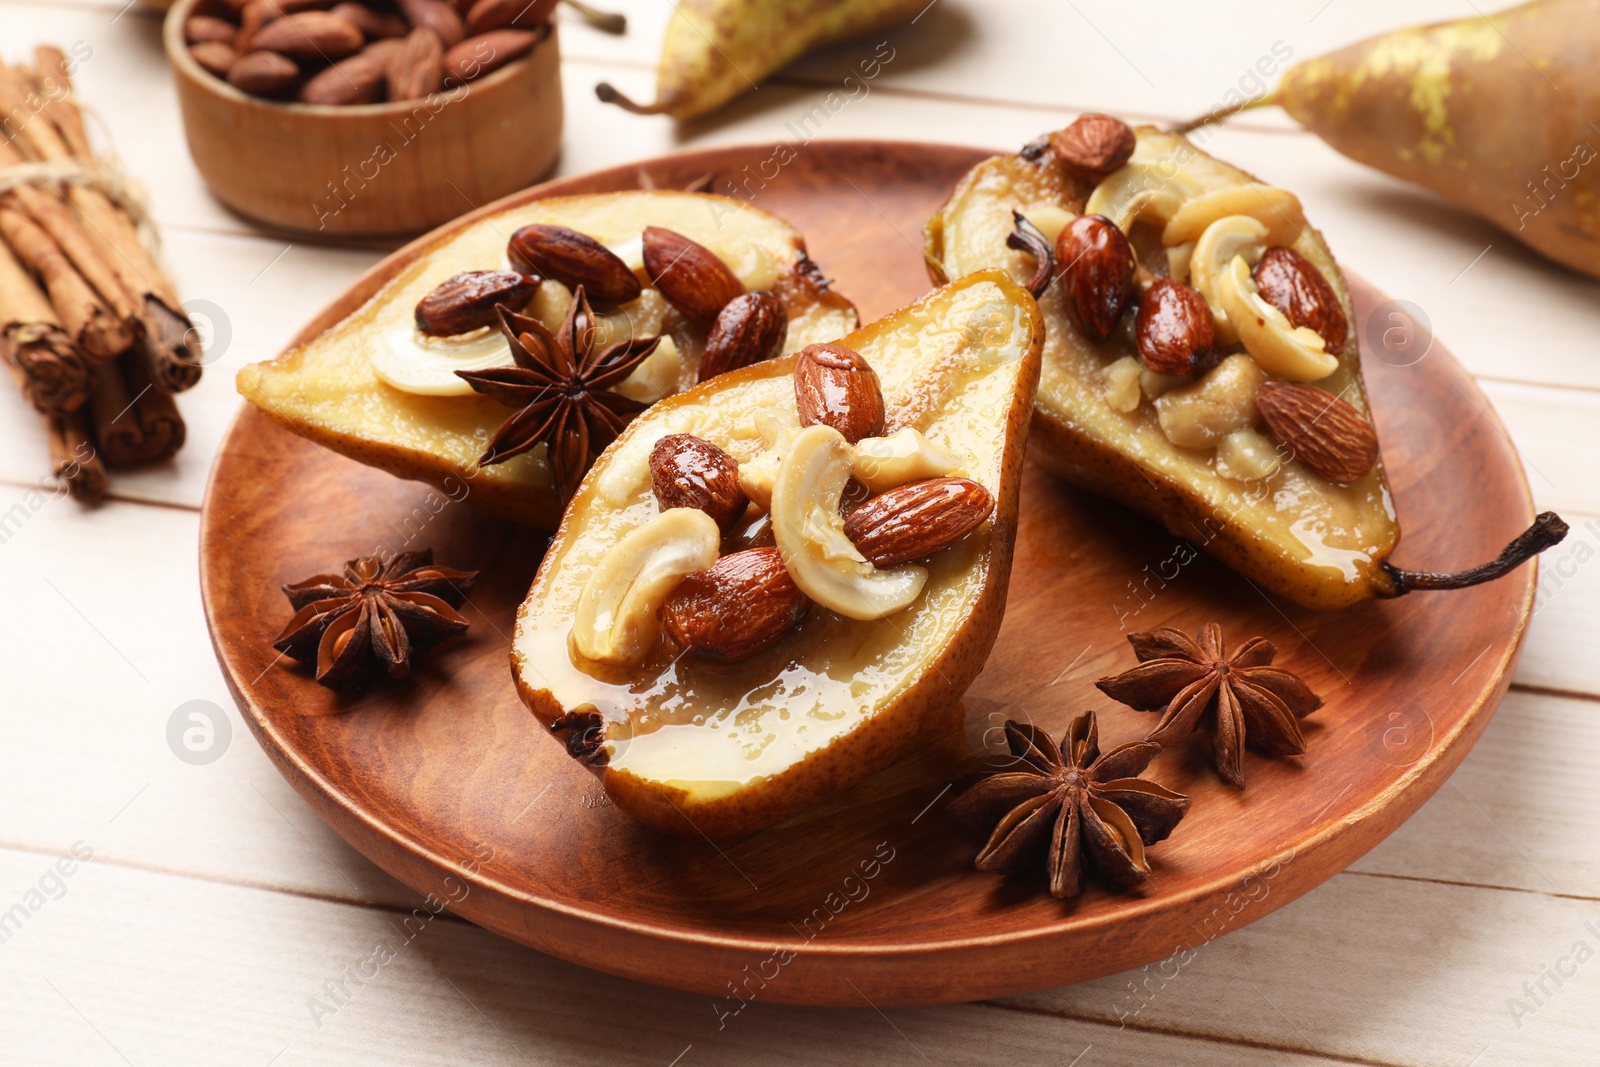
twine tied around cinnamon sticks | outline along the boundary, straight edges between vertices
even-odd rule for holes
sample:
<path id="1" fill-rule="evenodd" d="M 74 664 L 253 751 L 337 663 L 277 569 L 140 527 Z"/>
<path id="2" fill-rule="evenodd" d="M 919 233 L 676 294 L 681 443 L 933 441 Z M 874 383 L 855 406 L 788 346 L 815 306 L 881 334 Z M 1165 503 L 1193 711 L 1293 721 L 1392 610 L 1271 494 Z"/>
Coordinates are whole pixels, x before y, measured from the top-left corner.
<path id="1" fill-rule="evenodd" d="M 24 395 L 45 420 L 53 469 L 76 498 L 94 499 L 106 492 L 106 470 L 170 457 L 182 445 L 186 431 L 171 395 L 193 386 L 200 378 L 202 353 L 197 332 L 183 311 L 171 282 L 144 239 L 145 212 L 130 183 L 109 159 L 96 157 L 89 143 L 82 113 L 72 95 L 66 58 L 57 48 L 37 47 L 33 66 L 0 64 L 0 350 L 0 356 Z"/>

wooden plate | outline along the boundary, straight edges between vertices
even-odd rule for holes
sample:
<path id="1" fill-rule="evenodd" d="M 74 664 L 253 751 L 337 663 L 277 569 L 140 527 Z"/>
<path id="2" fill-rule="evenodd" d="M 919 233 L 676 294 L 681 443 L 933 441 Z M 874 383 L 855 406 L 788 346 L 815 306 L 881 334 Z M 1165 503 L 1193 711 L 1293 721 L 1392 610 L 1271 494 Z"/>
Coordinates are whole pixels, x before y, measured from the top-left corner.
<path id="1" fill-rule="evenodd" d="M 536 570 L 544 538 L 479 516 L 441 494 L 332 455 L 243 408 L 213 468 L 202 521 L 201 578 L 215 649 L 247 721 L 282 773 L 340 834 L 394 877 L 472 921 L 533 948 L 615 974 L 708 994 L 727 1012 L 750 1000 L 837 1005 L 930 1003 L 993 996 L 1078 981 L 1172 956 L 1260 918 L 1332 876 L 1389 834 L 1445 780 L 1480 734 L 1509 682 L 1532 601 L 1534 569 L 1465 593 L 1425 594 L 1321 615 L 1279 603 L 1205 557 L 1193 561 L 1157 524 L 1028 470 L 1008 615 L 990 664 L 963 702 L 965 722 L 826 807 L 731 846 L 657 836 L 610 807 L 594 779 L 541 731 L 514 694 L 507 660 L 514 613 Z M 1156 877 L 1142 897 L 1090 890 L 1074 904 L 1052 900 L 1037 879 L 1002 879 L 970 868 L 978 843 L 944 813 L 951 760 L 993 745 L 1004 718 L 1027 718 L 1055 733 L 1085 707 L 1099 708 L 1104 742 L 1143 736 L 1154 719 L 1108 702 L 1091 683 L 1134 663 L 1123 633 L 1170 624 L 1192 631 L 1212 619 L 1236 640 L 1262 633 L 1328 702 L 1310 721 L 1308 754 L 1300 763 L 1247 755 L 1245 793 L 1221 785 L 1198 749 L 1165 754 L 1151 775 L 1193 797 L 1192 812 L 1171 839 L 1152 850 Z M 708 172 L 747 184 L 757 204 L 797 224 L 817 261 L 870 320 L 926 291 L 919 229 L 959 176 L 987 152 L 946 146 L 842 141 L 807 145 L 780 168 L 768 147 L 697 152 L 544 185 L 502 203 L 546 195 L 684 184 Z M 1452 569 L 1488 559 L 1531 518 L 1531 500 L 1515 454 L 1486 400 L 1455 361 L 1438 347 L 1404 368 L 1365 355 L 1365 371 L 1406 536 L 1397 563 Z M 424 546 L 451 566 L 481 569 L 467 642 L 420 666 L 411 681 L 342 701 L 275 657 L 269 644 L 291 613 L 277 587 L 361 555 Z M 406 248 L 378 266 L 300 334 L 306 340 L 364 300 L 414 253 Z M 1384 298 L 1353 278 L 1360 326 Z"/>

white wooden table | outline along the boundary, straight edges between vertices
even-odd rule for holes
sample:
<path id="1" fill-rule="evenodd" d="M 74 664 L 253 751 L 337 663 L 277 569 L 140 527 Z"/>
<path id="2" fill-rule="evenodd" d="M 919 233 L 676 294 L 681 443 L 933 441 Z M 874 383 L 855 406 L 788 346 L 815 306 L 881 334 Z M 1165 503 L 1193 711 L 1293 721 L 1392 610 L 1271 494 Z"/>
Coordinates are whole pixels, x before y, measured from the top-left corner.
<path id="1" fill-rule="evenodd" d="M 633 984 L 534 954 L 446 916 L 404 946 L 397 919 L 418 901 L 322 825 L 269 765 L 236 715 L 212 657 L 195 580 L 198 513 L 211 456 L 235 408 L 234 371 L 275 353 L 296 328 L 383 254 L 381 246 L 329 247 L 268 237 L 209 199 L 187 155 L 154 13 L 113 0 L 0 0 L 0 50 L 17 59 L 39 41 L 93 47 L 77 79 L 132 173 L 147 187 L 182 294 L 215 307 L 217 357 L 199 388 L 179 399 L 191 436 L 175 464 L 115 478 L 115 499 L 94 511 L 34 493 L 48 464 L 36 421 L 11 391 L 0 399 L 0 854 L 0 1064 L 136 1065 L 681 1063 L 1394 1064 L 1600 1064 L 1600 788 L 1594 770 L 1600 726 L 1600 483 L 1593 471 L 1600 430 L 1600 286 L 1555 269 L 1440 201 L 1349 162 L 1272 111 L 1236 123 L 1209 142 L 1219 155 L 1298 192 L 1342 261 L 1394 297 L 1414 301 L 1485 388 L 1523 457 L 1538 505 L 1565 514 L 1574 533 L 1546 559 L 1537 614 L 1515 684 L 1481 742 L 1446 787 L 1388 841 L 1302 900 L 1208 945 L 1181 972 L 1146 970 L 1005 1001 L 919 1010 L 803 1010 L 757 1004 L 720 1032 L 710 1000 Z M 827 121 L 823 137 L 907 137 L 1013 148 L 1090 107 L 1159 122 L 1220 102 L 1278 42 L 1302 59 L 1404 21 L 1473 15 L 1473 0 L 1300 0 L 1176 5 L 937 0 L 913 26 L 806 61 L 690 134 L 597 103 L 591 85 L 604 78 L 646 99 L 668 4 L 612 2 L 631 17 L 623 40 L 565 21 L 567 127 L 561 173 L 575 173 L 696 144 L 786 140 L 785 124 L 817 105 L 882 38 L 895 50 L 878 79 Z M 188 701 L 209 702 L 232 733 L 214 763 L 190 765 L 168 746 L 168 720 Z M 381 943 L 395 954 L 370 981 L 349 978 Z"/>

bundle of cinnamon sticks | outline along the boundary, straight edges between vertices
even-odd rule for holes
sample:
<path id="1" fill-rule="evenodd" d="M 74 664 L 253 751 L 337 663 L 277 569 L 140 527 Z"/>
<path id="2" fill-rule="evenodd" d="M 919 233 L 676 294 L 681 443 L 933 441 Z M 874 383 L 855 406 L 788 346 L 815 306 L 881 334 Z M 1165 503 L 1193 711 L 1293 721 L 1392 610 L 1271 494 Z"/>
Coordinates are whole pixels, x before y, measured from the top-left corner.
<path id="1" fill-rule="evenodd" d="M 43 45 L 35 50 L 32 65 L 0 63 L 0 358 L 44 422 L 54 471 L 77 499 L 96 499 L 107 490 L 107 469 L 167 458 L 181 447 L 186 432 L 171 395 L 193 386 L 200 378 L 202 353 L 197 332 L 186 316 L 169 279 L 141 238 L 137 202 L 114 167 L 92 152 L 81 112 L 72 94 L 68 60 L 59 49 Z"/>

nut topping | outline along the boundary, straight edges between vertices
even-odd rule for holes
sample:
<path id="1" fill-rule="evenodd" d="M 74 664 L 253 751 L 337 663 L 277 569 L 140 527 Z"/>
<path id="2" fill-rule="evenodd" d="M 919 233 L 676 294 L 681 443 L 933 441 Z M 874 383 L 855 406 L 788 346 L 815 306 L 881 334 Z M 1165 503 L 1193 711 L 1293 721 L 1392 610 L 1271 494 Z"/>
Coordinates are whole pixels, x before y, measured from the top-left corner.
<path id="1" fill-rule="evenodd" d="M 603 556 L 588 578 L 580 594 L 569 640 L 570 651 L 581 659 L 617 666 L 633 666 L 643 662 L 658 641 L 658 615 L 665 601 L 687 575 L 709 568 L 719 556 L 720 532 L 707 514 L 690 508 L 667 509 L 622 538 Z"/>
<path id="2" fill-rule="evenodd" d="M 690 434 L 679 433 L 664 436 L 653 446 L 649 461 L 653 491 L 662 509 L 691 508 L 705 512 L 715 521 L 722 532 L 726 534 L 744 514 L 749 501 L 740 484 L 738 464 L 728 453 L 710 442 Z"/>
<path id="3" fill-rule="evenodd" d="M 708 569 L 688 576 L 668 599 L 662 613 L 665 631 L 690 654 L 700 658 L 730 662 L 744 659 L 775 644 L 806 615 L 811 602 L 790 577 L 777 547 L 752 548 L 723 556 Z"/>
<path id="4" fill-rule="evenodd" d="M 645 229 L 642 236 L 644 267 L 656 286 L 670 303 L 694 323 L 704 329 L 709 329 L 725 306 L 746 291 L 743 283 L 717 255 L 684 235 L 663 228 L 651 226 Z"/>
<path id="5" fill-rule="evenodd" d="M 1092 341 L 1099 342 L 1109 337 L 1132 294 L 1135 269 L 1135 257 L 1126 236 L 1113 222 L 1103 216 L 1085 215 L 1075 219 L 1063 229 L 1057 240 L 1056 256 L 1068 314 L 1079 331 Z"/>
<path id="6" fill-rule="evenodd" d="M 1100 113 L 1084 113 L 1067 127 L 1051 135 L 1050 144 L 1055 156 L 1074 169 L 1089 175 L 1102 176 L 1122 167 L 1133 154 L 1137 140 L 1132 129 L 1120 119 Z"/>
<path id="7" fill-rule="evenodd" d="M 936 478 L 907 484 L 867 501 L 847 517 L 843 531 L 865 558 L 876 567 L 887 567 L 928 557 L 965 539 L 992 514 L 994 502 L 988 490 L 977 482 L 960 478 Z"/>
<path id="8" fill-rule="evenodd" d="M 1256 405 L 1271 432 L 1300 461 L 1327 480 L 1342 484 L 1355 481 L 1370 471 L 1378 458 L 1379 448 L 1374 429 L 1352 405 L 1327 391 L 1308 384 L 1280 381 L 1269 381 L 1261 385 L 1256 394 Z"/>
<path id="9" fill-rule="evenodd" d="M 807 427 L 820 424 L 833 427 L 852 445 L 864 438 L 881 436 L 885 423 L 884 399 L 876 372 L 857 352 L 838 344 L 813 344 L 800 351 L 794 370 L 795 397 L 801 425 Z"/>
<path id="10" fill-rule="evenodd" d="M 1203 297 L 1190 286 L 1167 279 L 1159 279 L 1142 295 L 1136 320 L 1135 332 L 1140 361 L 1149 370 L 1165 375 L 1186 376 L 1205 371 L 1218 362 L 1212 314 Z"/>
<path id="11" fill-rule="evenodd" d="M 1252 274 L 1262 297 L 1281 311 L 1293 326 L 1309 328 L 1323 338 L 1327 351 L 1334 353 L 1342 351 L 1348 336 L 1348 325 L 1344 312 L 1332 287 L 1318 269 L 1299 253 L 1286 245 L 1268 248 Z"/>
<path id="12" fill-rule="evenodd" d="M 780 299 L 769 292 L 760 291 L 741 294 L 728 302 L 717 316 L 709 332 L 699 366 L 698 381 L 703 382 L 715 376 L 772 358 L 781 353 L 787 335 L 788 315 Z"/>
<path id="13" fill-rule="evenodd" d="M 637 298 L 643 290 L 639 280 L 623 261 L 608 248 L 586 235 L 562 226 L 536 223 L 520 227 L 508 241 L 507 255 L 512 266 L 523 273 L 553 279 L 570 289 L 582 286 L 591 299 L 609 303 L 623 303 Z"/>
<path id="14" fill-rule="evenodd" d="M 817 424 L 801 430 L 792 441 L 772 488 L 770 513 L 774 538 L 788 571 L 800 589 L 815 602 L 848 618 L 871 621 L 899 612 L 915 602 L 927 581 L 927 569 L 912 564 L 883 570 L 870 564 L 845 534 L 839 505 L 851 472 L 851 448 L 834 428 Z"/>
<path id="15" fill-rule="evenodd" d="M 504 306 L 516 312 L 525 306 L 537 287 L 536 280 L 512 271 L 470 271 L 457 274 L 442 283 L 420 301 L 415 310 L 415 319 L 418 329 L 427 334 L 437 336 L 455 335 L 498 324 L 497 308 Z"/>

